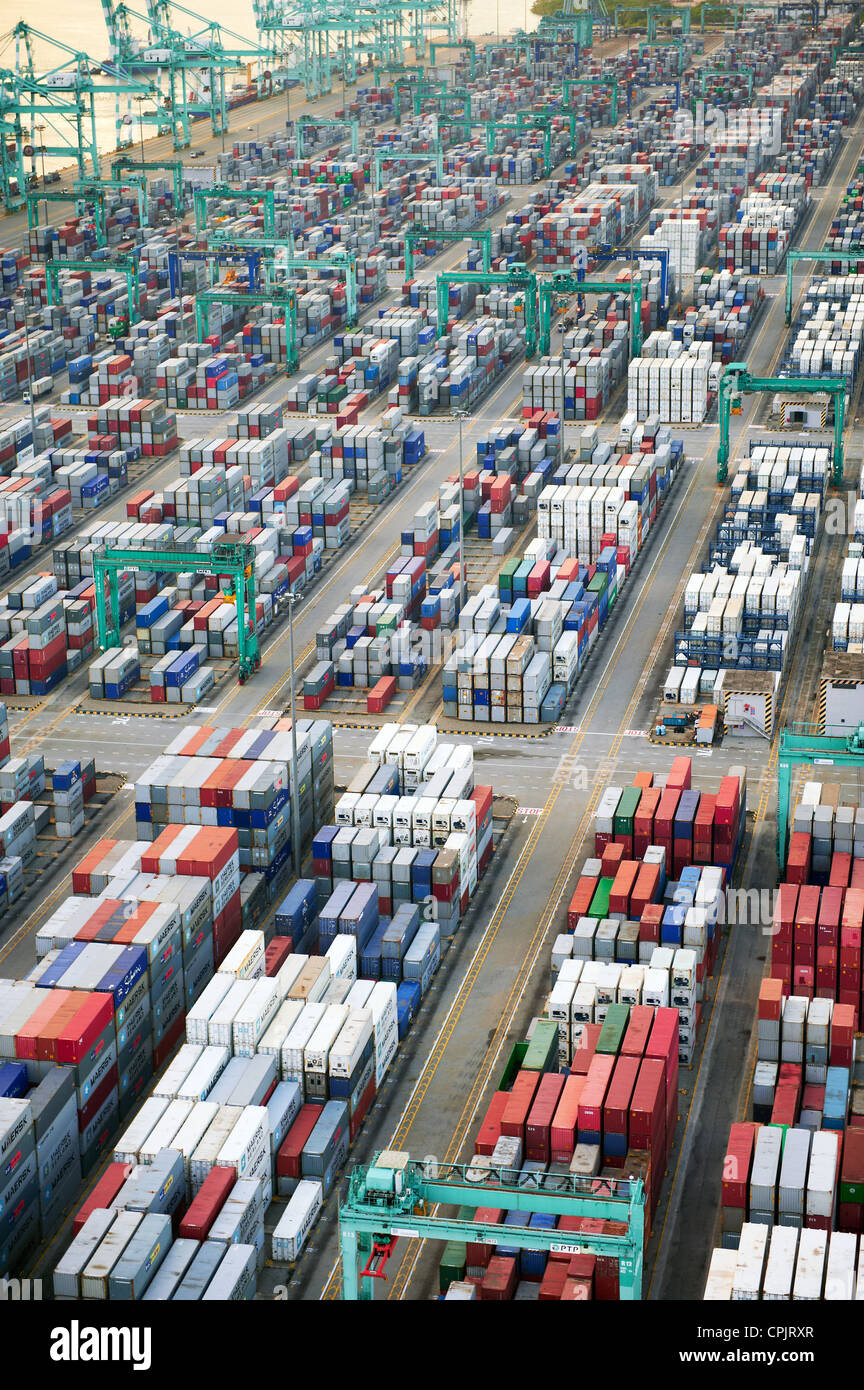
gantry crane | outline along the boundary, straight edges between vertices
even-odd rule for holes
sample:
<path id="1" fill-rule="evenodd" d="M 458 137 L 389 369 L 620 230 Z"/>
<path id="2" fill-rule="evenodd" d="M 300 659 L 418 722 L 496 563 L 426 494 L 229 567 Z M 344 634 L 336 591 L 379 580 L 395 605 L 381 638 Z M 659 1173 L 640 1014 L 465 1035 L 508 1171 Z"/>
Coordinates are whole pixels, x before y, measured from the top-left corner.
<path id="1" fill-rule="evenodd" d="M 434 163 L 438 185 L 443 184 L 443 153 L 440 139 L 436 138 L 434 142 L 434 149 L 426 152 L 411 152 L 395 151 L 386 147 L 375 149 L 373 156 L 373 192 L 377 193 L 380 189 L 382 164 L 388 162 L 393 163 L 410 162 L 430 164 Z"/>
<path id="2" fill-rule="evenodd" d="M 414 247 L 423 242 L 442 242 L 475 241 L 481 244 L 483 256 L 483 272 L 489 274 L 491 267 L 491 232 L 490 228 L 470 230 L 442 230 L 431 227 L 417 227 L 405 233 L 404 244 L 405 276 L 406 280 L 412 279 L 414 274 Z"/>
<path id="3" fill-rule="evenodd" d="M 429 46 L 429 66 L 433 68 L 436 66 L 436 55 L 443 49 L 451 49 L 455 48 L 466 51 L 468 55 L 470 80 L 474 80 L 476 73 L 476 46 L 473 40 L 467 39 L 454 39 L 431 42 Z"/>
<path id="4" fill-rule="evenodd" d="M 864 263 L 864 247 L 859 245 L 840 251 L 823 250 L 819 251 L 810 251 L 794 249 L 787 250 L 786 265 L 785 315 L 787 325 L 791 323 L 794 265 L 799 262 L 823 262 Z"/>
<path id="5" fill-rule="evenodd" d="M 500 285 L 507 290 L 525 294 L 526 355 L 530 358 L 535 354 L 537 343 L 537 277 L 523 267 L 514 266 L 507 270 L 498 272 L 472 272 L 464 271 L 442 272 L 437 277 L 437 321 L 436 336 L 441 337 L 445 333 L 448 319 L 448 294 L 450 284 Z"/>
<path id="6" fill-rule="evenodd" d="M 718 416 L 720 436 L 717 458 L 717 481 L 722 484 L 728 477 L 730 414 L 735 407 L 734 403 L 741 394 L 762 392 L 796 394 L 828 394 L 834 398 L 834 437 L 832 467 L 832 480 L 837 487 L 842 486 L 844 467 L 843 434 L 846 392 L 845 379 L 836 377 L 774 377 L 766 378 L 751 376 L 745 363 L 734 363 L 727 366 L 721 375 L 718 390 Z"/>
<path id="7" fill-rule="evenodd" d="M 642 283 L 639 277 L 626 282 L 610 282 L 586 280 L 579 275 L 566 272 L 557 272 L 547 278 L 538 277 L 537 286 L 539 309 L 539 351 L 542 356 L 549 353 L 551 342 L 552 301 L 558 295 L 575 295 L 612 293 L 627 295 L 631 298 L 630 313 L 631 356 L 639 356 L 642 344 L 641 307 L 642 301 Z"/>
<path id="8" fill-rule="evenodd" d="M 639 44 L 638 54 L 640 63 L 647 49 L 654 47 L 676 47 L 678 55 L 678 66 L 679 74 L 683 73 L 685 67 L 684 48 L 684 43 L 681 38 L 671 38 L 642 40 Z"/>
<path id="9" fill-rule="evenodd" d="M 618 248 L 607 244 L 598 247 L 592 247 L 587 254 L 588 260 L 601 264 L 610 264 L 621 260 L 628 261 L 636 260 L 647 262 L 657 261 L 661 266 L 660 308 L 663 312 L 668 308 L 669 250 L 665 247 L 652 250 Z"/>
<path id="10" fill-rule="evenodd" d="M 296 293 L 292 288 L 283 286 L 272 286 L 256 292 L 237 292 L 213 289 L 197 293 L 196 298 L 196 328 L 199 341 L 204 341 L 204 312 L 209 305 L 217 303 L 247 306 L 270 306 L 285 313 L 286 335 L 286 372 L 297 370 L 299 363 L 296 341 Z"/>
<path id="11" fill-rule="evenodd" d="M 293 234 L 286 238 L 265 235 L 241 236 L 233 235 L 229 229 L 217 229 L 211 231 L 211 237 L 218 242 L 232 247 L 257 249 L 267 257 L 265 276 L 271 271 L 284 271 L 289 275 L 298 270 L 313 272 L 318 275 L 329 274 L 345 282 L 347 323 L 349 327 L 355 326 L 357 321 L 357 257 L 355 251 L 340 249 L 321 257 L 299 257 L 294 254 Z"/>
<path id="12" fill-rule="evenodd" d="M 117 0 L 101 0 L 111 48 L 111 63 L 103 65 L 103 71 L 144 71 L 152 75 L 159 95 L 159 120 L 162 128 L 172 128 L 174 149 L 185 148 L 190 142 L 190 121 L 197 116 L 209 116 L 214 136 L 228 130 L 228 110 L 225 86 L 225 73 L 243 68 L 250 62 L 267 63 L 272 51 L 172 0 L 146 0 L 146 15 Z M 128 121 L 117 105 L 116 119 L 118 147 Z M 135 26 L 147 37 L 135 37 Z"/>
<path id="13" fill-rule="evenodd" d="M 140 307 L 137 262 L 130 257 L 122 256 L 107 260 L 88 259 L 55 261 L 51 260 L 45 262 L 47 303 L 52 307 L 57 301 L 59 272 L 74 270 L 85 270 L 98 275 L 113 271 L 125 274 L 129 304 L 129 313 L 130 323 L 136 323 L 140 315 Z"/>
<path id="14" fill-rule="evenodd" d="M 214 543 L 204 555 L 192 548 L 167 550 L 138 548 L 101 547 L 93 556 L 98 640 L 101 651 L 120 644 L 118 620 L 119 604 L 118 573 L 129 569 L 174 573 L 193 571 L 226 577 L 233 589 L 237 609 L 239 680 L 242 685 L 261 665 L 256 623 L 255 552 L 251 543 L 222 541 Z M 108 628 L 105 593 L 107 581 L 113 628 Z"/>
<path id="15" fill-rule="evenodd" d="M 861 769 L 864 765 L 864 724 L 859 723 L 853 735 L 838 729 L 835 734 L 814 732 L 811 725 L 793 724 L 780 731 L 777 771 L 777 856 L 782 875 L 788 850 L 792 771 L 797 766 L 829 766 Z"/>
<path id="16" fill-rule="evenodd" d="M 275 234 L 275 197 L 272 189 L 244 191 L 225 185 L 215 185 L 208 188 L 195 188 L 194 193 L 194 211 L 196 232 L 200 235 L 210 230 L 214 235 L 221 229 L 208 228 L 206 213 L 206 202 L 212 199 L 223 201 L 242 201 L 253 207 L 259 204 L 263 204 L 264 233 Z"/>
<path id="17" fill-rule="evenodd" d="M 24 158 L 31 160 L 31 174 L 35 180 L 37 154 L 61 160 L 76 167 L 78 181 L 98 177 L 100 160 L 96 129 L 96 98 L 107 95 L 158 103 L 159 92 L 152 83 L 126 73 L 110 73 L 97 81 L 93 74 L 89 55 L 57 40 L 22 21 L 11 32 L 15 47 L 15 67 L 0 70 L 0 195 L 7 208 L 24 206 L 27 181 Z M 35 54 L 37 47 L 40 55 L 48 52 L 55 65 L 45 70 L 37 69 Z M 44 130 L 51 143 L 38 143 L 37 136 Z M 163 114 L 161 123 L 166 129 L 171 117 Z"/>
<path id="18" fill-rule="evenodd" d="M 392 1150 L 375 1154 L 370 1165 L 355 1165 L 350 1175 L 347 1196 L 339 1202 L 339 1229 L 343 1300 L 372 1300 L 375 1279 L 387 1279 L 384 1270 L 398 1239 L 499 1243 L 506 1228 L 506 1243 L 520 1249 L 570 1253 L 590 1252 L 617 1259 L 620 1301 L 641 1300 L 645 1195 L 641 1178 L 584 1178 L 565 1174 L 557 1179 L 553 1188 L 513 1181 L 509 1171 L 490 1169 L 479 1182 L 467 1165 L 414 1162 L 407 1153 Z M 506 1212 L 517 1211 L 580 1219 L 578 1231 L 523 1225 L 497 1225 L 480 1217 L 481 1208 Z M 471 1208 L 472 1217 L 444 1215 L 445 1209 Z"/>
<path id="19" fill-rule="evenodd" d="M 339 128 L 350 132 L 351 154 L 356 156 L 359 146 L 359 121 L 355 118 L 335 118 L 302 116 L 297 119 L 297 149 L 298 157 L 301 161 L 304 157 L 303 146 L 303 137 L 308 129 Z"/>
<path id="20" fill-rule="evenodd" d="M 39 226 L 39 204 L 44 203 L 76 203 L 76 216 L 84 216 L 86 203 L 91 200 L 94 205 L 94 222 L 97 246 L 102 247 L 107 244 L 107 232 L 105 220 L 105 203 L 111 192 L 119 194 L 126 185 L 125 181 L 120 183 L 104 180 L 94 180 L 85 182 L 75 182 L 71 188 L 28 192 L 26 196 L 28 229 L 32 230 Z M 138 196 L 139 220 L 143 222 L 143 210 L 146 205 L 146 187 L 130 180 L 128 186 L 135 186 Z"/>
<path id="21" fill-rule="evenodd" d="M 577 87 L 602 87 L 609 88 L 611 92 L 611 106 L 610 125 L 615 126 L 618 120 L 618 77 L 585 77 L 564 79 L 562 90 L 562 99 L 564 106 L 568 106 L 571 100 L 571 91 Z"/>
<path id="22" fill-rule="evenodd" d="M 495 153 L 496 138 L 501 134 L 512 137 L 521 135 L 525 129 L 533 126 L 543 131 L 543 155 L 544 175 L 548 175 L 551 169 L 551 132 L 548 120 L 538 117 L 532 117 L 526 113 L 518 113 L 516 122 L 500 121 L 487 121 L 482 123 L 486 130 L 487 153 L 491 155 Z M 523 115 L 527 115 L 525 123 L 521 124 L 519 118 Z"/>
<path id="23" fill-rule="evenodd" d="M 706 80 L 716 78 L 723 79 L 728 82 L 742 79 L 746 79 L 748 92 L 748 101 L 752 99 L 754 76 L 752 68 L 738 68 L 734 70 L 726 70 L 699 68 L 701 94 L 704 98 L 706 91 Z"/>
<path id="24" fill-rule="evenodd" d="M 175 212 L 180 213 L 183 209 L 183 162 L 179 160 L 143 160 L 132 157 L 121 157 L 113 160 L 111 166 L 112 180 L 122 182 L 122 176 L 126 173 L 141 172 L 168 173 L 172 175 Z"/>

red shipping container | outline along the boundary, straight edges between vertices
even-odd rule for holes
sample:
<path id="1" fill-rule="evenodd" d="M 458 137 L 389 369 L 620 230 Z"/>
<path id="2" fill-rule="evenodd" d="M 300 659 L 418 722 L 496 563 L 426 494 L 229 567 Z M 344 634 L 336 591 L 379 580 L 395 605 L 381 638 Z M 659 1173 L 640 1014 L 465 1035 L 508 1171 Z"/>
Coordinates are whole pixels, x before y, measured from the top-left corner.
<path id="1" fill-rule="evenodd" d="M 489 1263 L 495 1247 L 490 1244 L 479 1242 L 467 1241 L 466 1246 L 466 1265 L 470 1268 L 485 1268 Z M 474 1222 L 489 1225 L 503 1224 L 505 1214 L 503 1210 L 478 1206 L 473 1217 Z"/>
<path id="2" fill-rule="evenodd" d="M 660 878 L 661 870 L 658 864 L 642 864 L 639 868 L 631 894 L 630 905 L 633 919 L 639 920 L 648 904 L 657 901 L 660 895 Z"/>
<path id="3" fill-rule="evenodd" d="M 721 780 L 717 795 L 715 810 L 715 840 L 717 827 L 733 828 L 737 825 L 740 799 L 740 789 L 738 776 L 725 776 Z"/>
<path id="4" fill-rule="evenodd" d="M 691 783 L 692 759 L 685 755 L 678 755 L 673 760 L 666 781 L 666 789 L 676 789 L 681 791 L 690 789 Z"/>
<path id="5" fill-rule="evenodd" d="M 278 1150 L 276 1167 L 277 1175 L 292 1178 L 301 1178 L 300 1166 L 302 1150 L 321 1115 L 321 1107 L 308 1103 L 302 1106 L 298 1115 Z"/>
<path id="6" fill-rule="evenodd" d="M 639 1005 L 631 1008 L 626 1031 L 621 1045 L 620 1056 L 643 1057 L 654 1019 L 654 1008 L 646 1005 Z"/>
<path id="7" fill-rule="evenodd" d="M 580 1137 L 584 1134 L 598 1134 L 602 1132 L 603 1124 L 603 1107 L 616 1059 L 608 1054 L 596 1054 L 591 1061 L 578 1107 L 577 1124 Z"/>
<path id="8" fill-rule="evenodd" d="M 680 798 L 680 790 L 668 787 L 661 796 L 654 818 L 654 835 L 655 843 L 662 844 L 671 850 L 675 812 Z"/>
<path id="9" fill-rule="evenodd" d="M 586 1076 L 595 1053 L 602 1026 L 598 1024 L 588 1024 L 582 1026 L 582 1031 L 573 1054 L 571 1065 L 571 1073 Z"/>
<path id="10" fill-rule="evenodd" d="M 514 1257 L 493 1256 L 490 1260 L 480 1288 L 480 1300 L 485 1301 L 512 1301 L 515 1294 L 517 1281 L 516 1262 Z"/>
<path id="11" fill-rule="evenodd" d="M 631 895 L 640 871 L 640 864 L 636 861 L 627 859 L 621 862 L 616 874 L 610 891 L 609 908 L 610 914 L 621 914 L 626 918 L 630 916 L 630 905 Z"/>
<path id="12" fill-rule="evenodd" d="M 550 1162 L 550 1129 L 556 1113 L 565 1082 L 564 1074 L 557 1073 L 548 1073 L 541 1076 L 525 1126 L 525 1153 L 528 1160 L 546 1163 Z"/>
<path id="13" fill-rule="evenodd" d="M 572 1074 L 565 1078 L 559 1101 L 550 1126 L 550 1159 L 552 1163 L 569 1164 L 575 1150 L 579 1102 L 585 1085 L 585 1076 Z"/>
<path id="14" fill-rule="evenodd" d="M 526 1122 L 541 1074 L 536 1072 L 520 1070 L 515 1079 L 508 1100 L 501 1117 L 501 1134 L 521 1139 L 524 1143 Z"/>
<path id="15" fill-rule="evenodd" d="M 599 881 L 598 877 L 581 875 L 579 879 L 568 906 L 568 929 L 572 932 L 575 928 L 579 919 L 587 914 Z"/>
<path id="16" fill-rule="evenodd" d="M 747 1210 L 748 1204 L 749 1178 L 758 1125 L 751 1123 L 732 1123 L 725 1157 L 723 1163 L 721 1183 L 721 1205 Z"/>
<path id="17" fill-rule="evenodd" d="M 643 792 L 634 816 L 633 852 L 636 857 L 643 855 L 648 846 L 654 842 L 654 818 L 664 791 L 660 788 L 654 786 L 646 788 Z"/>
<path id="18" fill-rule="evenodd" d="M 487 1155 L 491 1155 L 501 1134 L 501 1119 L 505 1108 L 510 1098 L 510 1093 L 506 1091 L 496 1091 L 492 1097 L 476 1139 L 474 1148 L 476 1153 Z"/>
<path id="19" fill-rule="evenodd" d="M 624 859 L 625 849 L 622 843 L 607 839 L 604 845 L 598 847 L 597 842 L 599 837 L 595 833 L 595 854 L 599 854 L 601 859 L 601 877 L 609 877 L 614 878 L 620 866 Z"/>
<path id="20" fill-rule="evenodd" d="M 213 1167 L 207 1175 L 185 1214 L 179 1222 L 178 1237 L 202 1241 L 206 1240 L 210 1229 L 220 1211 L 236 1180 L 234 1168 L 224 1167 Z"/>
<path id="21" fill-rule="evenodd" d="M 642 1058 L 635 1056 L 623 1056 L 618 1058 L 607 1091 L 603 1111 L 603 1122 L 604 1132 L 627 1136 L 628 1130 L 629 1109 Z"/>
<path id="22" fill-rule="evenodd" d="M 93 1211 L 100 1208 L 109 1208 L 113 1200 L 132 1172 L 134 1165 L 116 1162 L 112 1162 L 108 1166 L 89 1195 L 75 1214 L 72 1221 L 73 1234 L 78 1234 Z"/>
<path id="23" fill-rule="evenodd" d="M 392 676 L 382 676 L 367 694 L 367 714 L 379 714 L 384 712 L 395 694 L 397 686 L 396 677 Z"/>

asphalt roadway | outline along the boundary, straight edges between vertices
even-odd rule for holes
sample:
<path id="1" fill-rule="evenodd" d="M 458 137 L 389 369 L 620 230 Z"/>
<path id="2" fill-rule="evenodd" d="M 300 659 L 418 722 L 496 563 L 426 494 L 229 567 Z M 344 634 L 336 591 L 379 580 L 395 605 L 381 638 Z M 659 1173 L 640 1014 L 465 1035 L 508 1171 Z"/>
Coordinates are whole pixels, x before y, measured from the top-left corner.
<path id="1" fill-rule="evenodd" d="M 560 926 L 574 874 L 592 849 L 592 817 L 603 788 L 645 770 L 665 772 L 673 752 L 646 739 L 659 684 L 669 666 L 672 635 L 680 624 L 685 578 L 698 566 L 727 493 L 716 485 L 716 427 L 683 430 L 687 462 L 555 732 L 531 740 L 498 733 L 473 739 L 480 777 L 517 807 L 479 895 L 351 1153 L 360 1161 L 383 1147 L 397 1147 L 451 1161 L 470 1158 L 476 1125 L 511 1047 L 539 1011 L 549 983 L 549 946 Z M 755 1000 L 766 951 L 753 927 L 729 932 L 718 978 L 708 995 L 696 1064 L 681 1072 L 680 1118 L 659 1222 L 647 1252 L 645 1291 L 650 1298 L 688 1298 L 701 1289 L 715 1232 L 721 1162 L 730 1123 L 742 1110 Z M 458 464 L 458 445 L 449 422 L 425 422 L 432 454 L 372 520 L 360 544 L 340 557 L 298 610 L 295 628 L 298 670 L 307 658 L 315 630 L 352 585 L 373 582 L 397 547 L 402 524 Z M 100 766 L 136 774 L 182 726 L 180 722 L 71 713 L 73 686 L 68 682 L 36 712 L 9 712 L 13 752 L 39 748 L 50 764 L 73 753 L 98 756 Z M 774 882 L 776 744 L 754 739 L 728 739 L 694 757 L 694 786 L 713 789 L 731 764 L 747 763 L 750 824 L 743 855 L 743 884 Z M 334 1197 L 295 1269 L 268 1268 L 258 1288 L 261 1299 L 286 1282 L 290 1299 L 339 1296 Z M 251 724 L 259 711 L 283 708 L 287 700 L 286 632 L 281 630 L 265 648 L 262 671 L 244 687 L 230 685 L 205 713 L 209 723 Z M 62 871 L 45 884 L 45 901 L 22 923 L 11 922 L 0 936 L 0 974 L 19 976 L 33 963 L 33 934 L 69 885 Z M 436 1250 L 401 1240 L 381 1296 L 423 1298 L 436 1292 Z M 862 124 L 858 120 L 815 203 L 802 243 L 818 248 L 856 162 Z M 765 282 L 769 303 L 746 353 L 751 371 L 770 375 L 785 340 L 782 276 Z M 501 382 L 464 426 L 466 458 L 488 424 L 516 414 L 520 369 Z M 364 759 L 369 732 L 336 729 L 336 781 L 343 785 Z M 761 413 L 759 397 L 750 397 L 732 429 L 733 459 L 746 452 Z M 121 793 L 102 833 L 133 837 L 130 791 Z M 808 694 L 792 679 L 781 694 L 780 724 Z M 863 451 L 857 414 L 846 436 L 847 457 L 855 464 Z M 836 576 L 820 574 L 818 560 L 812 582 L 836 588 Z M 434 262 L 436 270 L 452 263 L 446 252 Z"/>

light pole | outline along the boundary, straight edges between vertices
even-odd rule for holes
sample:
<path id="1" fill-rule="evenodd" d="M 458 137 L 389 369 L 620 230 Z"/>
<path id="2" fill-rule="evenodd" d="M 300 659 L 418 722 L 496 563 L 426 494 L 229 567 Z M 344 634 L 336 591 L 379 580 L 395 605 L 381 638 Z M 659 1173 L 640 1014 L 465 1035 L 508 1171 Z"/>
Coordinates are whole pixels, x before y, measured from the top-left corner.
<path id="1" fill-rule="evenodd" d="M 144 138 L 144 125 L 143 102 L 148 99 L 142 95 L 138 95 L 134 98 L 138 106 L 139 133 L 141 152 L 141 157 L 142 165 L 145 161 Z"/>
<path id="2" fill-rule="evenodd" d="M 289 687 L 292 749 L 292 765 L 290 783 L 292 822 L 292 858 L 295 875 L 299 878 L 301 867 L 301 858 L 299 803 L 297 784 L 298 780 L 295 686 L 293 616 L 294 605 L 298 598 L 293 589 L 286 594 L 289 608 L 289 647 L 290 681 Z"/>
<path id="3" fill-rule="evenodd" d="M 464 543 L 464 495 L 463 491 L 464 475 L 463 450 L 463 420 L 468 412 L 464 410 L 454 409 L 451 415 L 458 420 L 459 442 L 459 564 L 460 586 L 460 612 L 464 608 L 465 602 Z"/>

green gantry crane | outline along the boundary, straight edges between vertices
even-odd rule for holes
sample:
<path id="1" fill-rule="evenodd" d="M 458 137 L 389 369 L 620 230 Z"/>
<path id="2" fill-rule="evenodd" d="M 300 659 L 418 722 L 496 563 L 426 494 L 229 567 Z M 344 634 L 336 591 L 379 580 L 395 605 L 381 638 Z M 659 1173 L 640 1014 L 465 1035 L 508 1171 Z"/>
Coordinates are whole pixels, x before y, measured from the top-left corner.
<path id="1" fill-rule="evenodd" d="M 728 82 L 737 79 L 745 78 L 747 82 L 748 96 L 748 101 L 752 99 L 754 76 L 752 68 L 741 68 L 734 70 L 725 70 L 700 68 L 699 72 L 701 94 L 704 98 L 706 91 L 706 80 L 713 78 L 720 78 Z"/>
<path id="2" fill-rule="evenodd" d="M 491 232 L 490 228 L 463 231 L 458 229 L 448 230 L 441 230 L 429 227 L 419 227 L 406 232 L 404 240 L 405 274 L 406 281 L 412 279 L 414 274 L 414 249 L 420 242 L 442 242 L 475 241 L 481 244 L 483 255 L 483 271 L 489 274 L 491 267 Z"/>
<path id="3" fill-rule="evenodd" d="M 611 90 L 612 100 L 610 124 L 616 126 L 618 119 L 618 80 L 615 76 L 610 78 L 600 77 L 584 78 L 570 78 L 563 81 L 562 100 L 565 107 L 570 103 L 572 90 L 577 87 L 606 87 Z"/>
<path id="4" fill-rule="evenodd" d="M 181 160 L 151 161 L 122 157 L 111 161 L 112 180 L 122 182 L 122 175 L 127 172 L 163 172 L 172 174 L 175 210 L 178 214 L 183 209 L 183 194 L 182 185 L 184 165 Z"/>
<path id="5" fill-rule="evenodd" d="M 123 256 L 103 261 L 93 259 L 54 261 L 45 261 L 47 301 L 49 306 L 53 306 L 57 301 L 59 272 L 67 270 L 86 270 L 96 274 L 117 271 L 125 274 L 130 308 L 129 313 L 130 323 L 136 323 L 140 315 L 140 307 L 137 264 L 132 258 Z"/>
<path id="6" fill-rule="evenodd" d="M 535 354 L 537 343 L 537 277 L 523 267 L 514 267 L 506 271 L 494 272 L 474 272 L 464 271 L 442 272 L 437 277 L 437 321 L 436 338 L 444 335 L 448 318 L 448 292 L 450 284 L 500 285 L 506 289 L 525 293 L 525 313 L 526 355 L 530 358 Z"/>
<path id="7" fill-rule="evenodd" d="M 639 61 L 641 62 L 647 49 L 651 47 L 664 47 L 675 46 L 678 52 L 679 66 L 679 74 L 683 73 L 685 65 L 684 54 L 684 41 L 680 38 L 669 37 L 662 39 L 651 39 L 640 41 L 638 51 Z"/>
<path id="8" fill-rule="evenodd" d="M 491 155 L 495 153 L 496 136 L 503 134 L 517 136 L 523 133 L 525 129 L 533 127 L 543 130 L 543 155 L 544 175 L 548 176 L 551 169 L 551 130 L 548 119 L 533 117 L 528 113 L 518 113 L 516 122 L 487 121 L 482 123 L 486 132 L 487 154 Z M 520 121 L 520 117 L 525 117 L 524 122 Z"/>
<path id="9" fill-rule="evenodd" d="M 143 222 L 147 206 L 146 179 L 142 174 L 118 181 L 97 179 L 77 181 L 68 189 L 29 191 L 26 196 L 28 229 L 32 230 L 39 226 L 39 203 L 75 203 L 77 216 L 83 216 L 85 204 L 89 201 L 93 202 L 97 246 L 102 247 L 107 244 L 107 231 L 105 219 L 105 203 L 110 195 L 120 193 L 126 186 L 135 188 L 138 197 L 139 221 Z"/>
<path id="10" fill-rule="evenodd" d="M 263 252 L 274 269 L 283 269 L 290 274 L 293 270 L 305 270 L 319 273 L 330 272 L 344 280 L 346 285 L 346 303 L 348 326 L 353 327 L 357 320 L 357 259 L 355 251 L 343 251 L 320 258 L 294 256 L 293 232 L 288 238 L 278 238 L 271 236 L 233 236 L 229 230 L 213 229 L 213 238 L 232 247 L 257 249 Z M 276 252 L 284 252 L 284 259 L 275 264 Z"/>
<path id="11" fill-rule="evenodd" d="M 200 292 L 196 295 L 196 329 L 199 342 L 205 339 L 203 314 L 209 304 L 222 303 L 252 306 L 259 305 L 269 305 L 285 311 L 286 333 L 286 372 L 290 373 L 298 368 L 299 362 L 296 340 L 296 292 L 289 287 L 278 286 L 254 292 L 233 292 L 229 290 L 211 290 Z"/>
<path id="12" fill-rule="evenodd" d="M 785 315 L 787 325 L 791 323 L 792 305 L 793 276 L 795 263 L 800 262 L 838 261 L 847 263 L 860 262 L 864 263 L 864 246 L 859 246 L 841 251 L 833 251 L 829 250 L 811 251 L 792 249 L 787 252 L 786 263 Z"/>
<path id="13" fill-rule="evenodd" d="M 734 363 L 727 366 L 721 375 L 718 390 L 718 416 L 720 436 L 717 458 L 717 481 L 724 484 L 728 475 L 730 415 L 734 398 L 742 394 L 762 392 L 804 394 L 828 394 L 834 397 L 834 435 L 832 469 L 832 480 L 838 488 L 843 482 L 844 460 L 842 436 L 844 424 L 846 388 L 844 378 L 832 377 L 817 378 L 813 377 L 766 378 L 751 376 L 745 363 Z"/>
<path id="14" fill-rule="evenodd" d="M 275 201 L 273 189 L 249 191 L 240 190 L 224 185 L 215 185 L 208 188 L 195 188 L 194 193 L 194 211 L 196 232 L 200 234 L 208 231 L 206 215 L 206 202 L 211 199 L 243 201 L 251 205 L 263 202 L 264 233 L 275 233 Z"/>
<path id="15" fill-rule="evenodd" d="M 639 277 L 627 282 L 609 282 L 580 279 L 578 275 L 566 272 L 558 272 L 547 278 L 538 280 L 538 294 L 540 323 L 538 348 L 541 355 L 549 354 L 551 342 L 552 302 L 556 295 L 567 295 L 593 293 L 600 294 L 604 293 L 625 294 L 631 297 L 631 356 L 639 356 L 642 344 L 641 305 L 642 301 L 642 282 Z"/>
<path id="16" fill-rule="evenodd" d="M 387 148 L 380 148 L 375 150 L 373 156 L 373 192 L 378 193 L 380 186 L 382 164 L 386 162 L 398 163 L 403 162 L 416 162 L 435 165 L 437 181 L 439 185 L 443 183 L 443 154 L 440 140 L 435 139 L 435 150 L 417 153 L 393 151 Z"/>
<path id="17" fill-rule="evenodd" d="M 346 118 L 342 119 L 322 117 L 300 116 L 297 121 L 297 129 L 298 135 L 297 142 L 298 158 L 303 159 L 303 136 L 308 129 L 331 128 L 337 127 L 349 130 L 351 143 L 351 154 L 356 156 L 359 146 L 359 121 L 355 118 Z"/>
<path id="18" fill-rule="evenodd" d="M 604 1179 L 563 1175 L 551 1185 L 537 1188 L 511 1182 L 493 1169 L 481 1183 L 470 1179 L 467 1165 L 419 1163 L 402 1151 L 377 1152 L 368 1166 L 355 1166 L 350 1175 L 347 1197 L 339 1202 L 339 1229 L 343 1300 L 373 1300 L 375 1279 L 386 1279 L 383 1270 L 399 1239 L 501 1243 L 503 1226 L 476 1219 L 480 1208 L 567 1216 L 619 1223 L 615 1234 L 583 1229 L 573 1232 L 537 1227 L 507 1225 L 506 1243 L 522 1249 L 569 1253 L 591 1252 L 618 1259 L 620 1301 L 641 1300 L 645 1195 L 641 1178 Z M 475 1219 L 445 1215 L 435 1207 L 470 1207 Z"/>
<path id="19" fill-rule="evenodd" d="M 131 569 L 175 573 L 194 571 L 225 576 L 233 585 L 238 617 L 239 680 L 242 685 L 261 665 L 255 614 L 255 590 L 254 549 L 249 542 L 216 542 L 204 556 L 192 548 L 167 550 L 103 547 L 93 555 L 98 639 L 101 650 L 120 645 L 118 619 L 119 607 L 118 572 Z M 109 632 L 105 598 L 106 579 L 109 591 L 113 626 Z"/>
<path id="20" fill-rule="evenodd" d="M 476 46 L 473 40 L 468 39 L 460 40 L 455 39 L 450 41 L 446 40 L 429 43 L 429 67 L 435 67 L 437 54 L 440 50 L 457 48 L 468 52 L 470 79 L 474 80 L 476 73 Z"/>
<path id="21" fill-rule="evenodd" d="M 782 871 L 788 850 L 792 772 L 795 766 L 836 766 L 854 768 L 864 768 L 864 724 L 859 724 L 853 734 L 838 730 L 836 734 L 817 734 L 809 724 L 793 724 L 780 730 L 778 757 L 777 816 L 777 858 Z"/>

